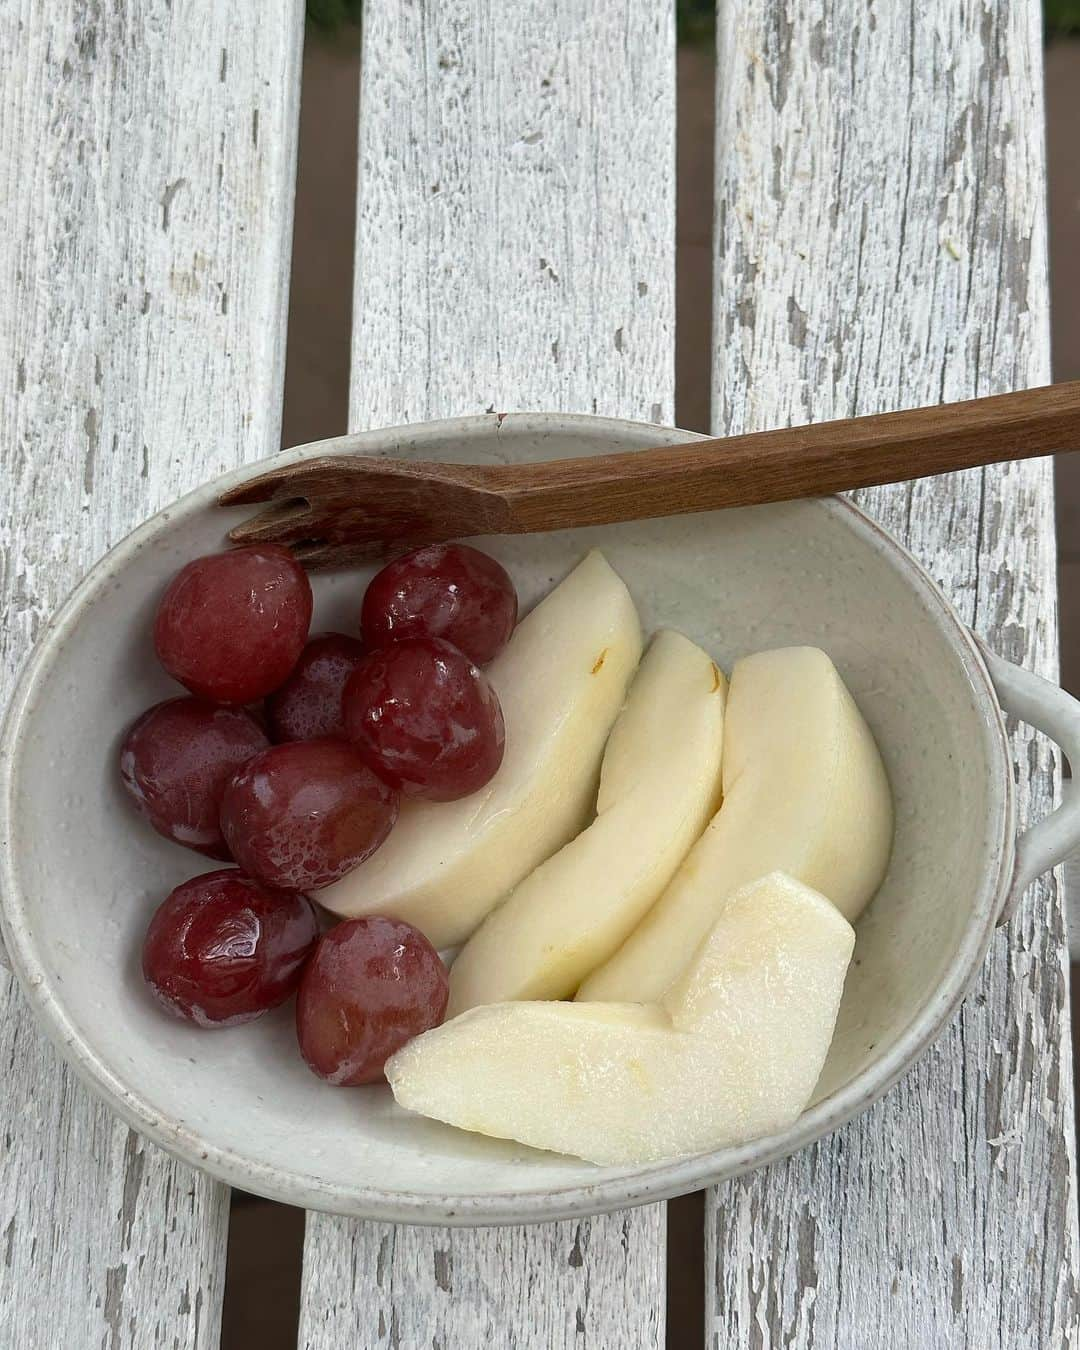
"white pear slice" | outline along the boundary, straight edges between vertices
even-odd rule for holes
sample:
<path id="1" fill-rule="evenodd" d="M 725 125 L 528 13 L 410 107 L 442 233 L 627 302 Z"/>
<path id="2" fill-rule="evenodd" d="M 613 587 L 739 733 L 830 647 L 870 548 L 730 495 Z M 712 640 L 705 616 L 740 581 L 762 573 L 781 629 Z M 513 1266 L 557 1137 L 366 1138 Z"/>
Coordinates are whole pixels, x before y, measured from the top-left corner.
<path id="1" fill-rule="evenodd" d="M 462 1128 L 611 1165 L 633 1165 L 735 1145 L 787 1128 L 809 1103 L 830 1043 L 855 936 L 850 925 L 826 898 L 782 874 L 773 874 L 729 896 L 706 941 L 660 1005 L 538 1002 L 515 1002 L 478 1007 L 410 1042 L 387 1063 L 386 1073 L 399 1105 Z"/>
<path id="2" fill-rule="evenodd" d="M 891 795 L 879 753 L 870 730 L 827 654 L 805 646 L 764 652 L 740 660 L 733 668 L 726 715 L 722 806 L 662 896 L 615 955 L 583 982 L 578 998 L 654 1002 L 688 962 L 728 893 L 756 878 L 779 869 L 827 895 L 850 921 L 856 918 L 878 888 L 888 864 L 893 826 Z"/>
<path id="3" fill-rule="evenodd" d="M 500 699 L 506 727 L 506 751 L 498 772 L 481 791 L 451 803 L 405 802 L 390 837 L 371 858 L 315 897 L 321 905 L 344 917 L 383 913 L 413 923 L 437 948 L 460 944 L 518 882 L 583 828 L 591 813 L 603 749 L 641 655 L 642 640 L 637 611 L 625 585 L 599 552 L 592 552 L 519 624 L 507 646 L 485 670 Z"/>
<path id="4" fill-rule="evenodd" d="M 709 656 L 688 638 L 666 630 L 655 637 L 640 666 L 605 750 L 595 820 L 579 835 L 519 883 L 507 900 L 487 917 L 460 952 L 451 969 L 448 1017 L 480 1004 L 516 999 L 551 999 L 569 996 L 592 969 L 611 955 L 657 899 L 718 806 L 726 680 Z"/>

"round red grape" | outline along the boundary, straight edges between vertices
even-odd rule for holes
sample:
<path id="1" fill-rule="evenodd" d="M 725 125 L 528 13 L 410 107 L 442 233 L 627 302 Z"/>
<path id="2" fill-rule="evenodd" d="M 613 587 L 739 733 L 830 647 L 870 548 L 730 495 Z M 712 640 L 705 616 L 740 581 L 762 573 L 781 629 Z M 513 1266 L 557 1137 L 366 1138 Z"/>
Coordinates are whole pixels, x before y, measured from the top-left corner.
<path id="1" fill-rule="evenodd" d="M 286 548 L 276 546 L 251 546 L 200 558 L 188 563 L 172 580 L 159 603 L 154 626 L 154 642 L 159 660 L 170 674 L 193 693 L 223 703 L 243 704 L 262 698 L 283 683 L 299 657 L 307 637 L 312 608 L 312 591 L 305 571 Z"/>
<path id="2" fill-rule="evenodd" d="M 374 852 L 389 834 L 398 812 L 398 794 L 372 771 L 355 748 L 343 741 L 327 738 L 272 746 L 247 763 L 228 783 L 222 800 L 221 821 L 224 836 L 238 864 L 270 886 L 309 891 L 338 880 Z"/>
<path id="3" fill-rule="evenodd" d="M 381 1080 L 386 1059 L 413 1037 L 443 1021 L 449 993 L 448 974 L 443 962 L 423 934 L 405 922 L 379 916 L 344 921 L 323 935 L 302 976 L 296 1007 L 297 1031 L 301 1053 L 313 1072 L 337 1085 L 355 1085 Z"/>
<path id="4" fill-rule="evenodd" d="M 486 677 L 455 647 L 441 639 L 415 638 L 389 644 L 363 657 L 347 683 L 342 701 L 346 734 L 380 776 L 406 794 L 444 802 L 465 796 L 484 786 L 496 772 L 503 757 L 505 737 L 503 718 L 497 695 Z"/>
<path id="5" fill-rule="evenodd" d="M 268 700 L 267 712 L 272 734 L 277 742 L 307 740 L 325 736 L 344 736 L 344 727 L 341 706 L 344 686 L 363 654 L 364 648 L 359 640 L 337 633 L 327 633 L 312 638 L 305 647 L 292 673 L 285 682 Z"/>
<path id="6" fill-rule="evenodd" d="M 364 638 L 371 647 L 402 638 L 440 637 L 454 644 L 479 666 L 487 663 L 506 645 L 517 619 L 517 595 L 508 573 L 494 558 L 466 545 L 451 543 L 425 546 L 389 563 L 371 581 L 364 597 L 361 620 Z"/>
<path id="7" fill-rule="evenodd" d="M 206 1028 L 233 1025 L 252 1020 L 281 1003 L 296 989 L 304 964 L 315 947 L 319 929 L 311 903 L 302 895 L 270 891 L 237 869 L 224 869 L 192 878 L 172 891 L 153 916 L 145 939 L 142 958 L 143 974 L 157 1000 L 172 1013 Z"/>
<path id="8" fill-rule="evenodd" d="M 193 697 L 177 697 L 150 708 L 131 727 L 122 743 L 119 760 L 122 783 L 142 815 L 158 832 L 173 841 L 214 858 L 226 859 L 230 857 L 220 826 L 220 806 L 226 783 L 235 771 L 270 744 L 260 724 L 244 709 L 221 707 Z"/>

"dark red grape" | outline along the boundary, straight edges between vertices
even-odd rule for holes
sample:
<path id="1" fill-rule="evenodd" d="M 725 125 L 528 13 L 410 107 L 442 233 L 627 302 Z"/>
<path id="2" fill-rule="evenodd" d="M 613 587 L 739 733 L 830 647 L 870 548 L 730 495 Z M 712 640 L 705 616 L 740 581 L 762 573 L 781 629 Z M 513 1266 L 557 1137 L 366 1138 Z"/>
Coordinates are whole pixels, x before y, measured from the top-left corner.
<path id="1" fill-rule="evenodd" d="M 268 699 L 267 713 L 273 738 L 278 742 L 314 739 L 325 736 L 344 736 L 344 727 L 341 706 L 344 686 L 363 654 L 364 648 L 359 640 L 337 633 L 327 633 L 312 638 L 305 647 L 292 673 L 281 687 Z"/>
<path id="2" fill-rule="evenodd" d="M 192 878 L 172 891 L 153 916 L 145 939 L 142 958 L 143 974 L 157 1000 L 172 1013 L 204 1027 L 229 1026 L 252 1020 L 285 1000 L 297 986 L 303 966 L 315 946 L 319 929 L 311 903 L 299 894 L 269 890 L 237 869 L 224 869 Z"/>
<path id="3" fill-rule="evenodd" d="M 372 579 L 364 597 L 361 620 L 364 638 L 370 647 L 401 638 L 438 637 L 453 643 L 479 666 L 491 660 L 507 643 L 517 619 L 517 595 L 507 572 L 494 558 L 466 545 L 451 543 L 425 546 L 391 562 Z"/>
<path id="4" fill-rule="evenodd" d="M 166 589 L 158 607 L 154 628 L 154 643 L 160 662 L 170 674 L 193 693 L 222 703 L 243 704 L 262 698 L 283 683 L 299 657 L 307 637 L 312 608 L 312 591 L 305 571 L 286 548 L 276 546 L 252 546 L 198 558 L 182 568 Z"/>
<path id="5" fill-rule="evenodd" d="M 250 761 L 228 782 L 222 802 L 221 820 L 224 837 L 240 866 L 270 886 L 309 891 L 335 882 L 374 852 L 387 836 L 397 816 L 398 794 L 372 771 L 355 748 L 344 741 L 327 738 L 272 746 Z"/>
<path id="6" fill-rule="evenodd" d="M 296 1011 L 298 1040 L 303 1057 L 313 1072 L 337 1085 L 355 1085 L 381 1080 L 386 1059 L 413 1037 L 442 1022 L 448 999 L 448 973 L 436 951 L 420 932 L 405 922 L 378 916 L 344 921 L 323 935 L 304 972 L 298 993 Z"/>
<path id="7" fill-rule="evenodd" d="M 122 743 L 119 760 L 122 782 L 140 812 L 156 831 L 173 841 L 214 858 L 228 859 L 230 855 L 220 828 L 220 806 L 226 783 L 236 770 L 270 744 L 260 724 L 243 709 L 222 707 L 193 697 L 177 697 L 150 708 L 131 727 Z"/>
<path id="8" fill-rule="evenodd" d="M 455 647 L 442 639 L 414 638 L 391 643 L 363 657 L 346 685 L 343 706 L 346 734 L 380 776 L 406 794 L 441 801 L 455 800 L 482 788 L 496 772 L 502 760 L 505 737 L 503 719 L 498 698 L 486 677 Z"/>

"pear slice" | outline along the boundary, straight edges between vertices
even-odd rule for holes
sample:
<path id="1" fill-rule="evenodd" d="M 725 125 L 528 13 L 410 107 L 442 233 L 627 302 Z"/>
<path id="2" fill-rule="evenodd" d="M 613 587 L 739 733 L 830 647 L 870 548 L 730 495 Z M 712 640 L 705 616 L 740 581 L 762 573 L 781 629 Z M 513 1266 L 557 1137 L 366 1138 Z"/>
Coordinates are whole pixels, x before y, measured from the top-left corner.
<path id="1" fill-rule="evenodd" d="M 740 1144 L 789 1127 L 809 1103 L 831 1040 L 854 939 L 852 927 L 828 899 L 778 872 L 731 894 L 691 964 L 660 1004 L 519 1002 L 480 1006 L 416 1038 L 389 1060 L 385 1071 L 399 1105 L 461 1128 L 610 1165 L 636 1165 Z"/>
<path id="2" fill-rule="evenodd" d="M 506 901 L 487 917 L 460 952 L 451 969 L 449 1017 L 476 1005 L 515 999 L 552 999 L 570 996 L 590 971 L 614 952 L 656 900 L 718 806 L 726 680 L 709 656 L 689 639 L 671 630 L 656 635 L 640 666 L 605 751 L 595 821 L 523 880 Z"/>
<path id="3" fill-rule="evenodd" d="M 614 956 L 583 982 L 578 998 L 655 1002 L 688 962 L 728 893 L 777 868 L 825 894 L 853 922 L 879 886 L 888 864 L 893 828 L 892 800 L 887 779 L 874 738 L 829 657 L 817 648 L 801 647 L 762 652 L 737 662 L 732 673 L 726 717 L 722 806 L 657 903 Z"/>
<path id="4" fill-rule="evenodd" d="M 420 929 L 437 948 L 463 943 L 485 916 L 524 877 L 583 828 L 591 813 L 604 746 L 643 650 L 640 623 L 629 590 L 600 553 L 593 551 L 520 622 L 506 647 L 485 670 L 500 699 L 507 730 L 504 760 L 492 780 L 479 792 L 450 803 L 404 802 L 392 833 L 376 853 L 340 881 L 316 893 L 319 904 L 346 918 L 379 913 L 405 920 Z"/>

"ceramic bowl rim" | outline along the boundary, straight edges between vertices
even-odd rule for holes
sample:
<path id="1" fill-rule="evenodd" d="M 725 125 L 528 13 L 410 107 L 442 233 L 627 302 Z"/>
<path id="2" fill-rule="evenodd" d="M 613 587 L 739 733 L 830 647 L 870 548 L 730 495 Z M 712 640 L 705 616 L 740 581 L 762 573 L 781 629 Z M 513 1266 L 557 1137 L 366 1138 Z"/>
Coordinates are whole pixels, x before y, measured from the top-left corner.
<path id="1" fill-rule="evenodd" d="M 497 434 L 507 417 L 522 434 L 572 435 L 586 433 L 636 445 L 698 439 L 699 434 L 583 414 L 536 413 L 475 415 L 380 429 L 298 447 L 224 473 L 164 507 L 120 541 L 93 566 L 43 628 L 17 680 L 0 733 L 0 927 L 14 971 L 47 1034 L 81 1079 L 131 1126 L 179 1158 L 227 1183 L 293 1205 L 381 1221 L 462 1225 L 541 1222 L 582 1216 L 673 1197 L 778 1161 L 851 1120 L 880 1098 L 920 1057 L 943 1030 L 981 966 L 1012 878 L 1014 854 L 1014 796 L 1003 717 L 989 674 L 974 637 L 925 570 L 903 546 L 850 501 L 834 496 L 821 503 L 863 537 L 876 552 L 890 554 L 957 652 L 982 718 L 989 784 L 987 837 L 1001 840 L 997 852 L 990 854 L 957 951 L 935 990 L 882 1058 L 801 1116 L 787 1131 L 740 1146 L 648 1166 L 611 1178 L 544 1191 L 502 1191 L 473 1196 L 341 1186 L 300 1171 L 286 1172 L 211 1143 L 200 1131 L 162 1118 L 139 1092 L 126 1085 L 74 1024 L 31 938 L 28 899 L 21 884 L 13 834 L 15 799 L 25 732 L 41 682 L 61 657 L 65 639 L 92 598 L 178 513 L 189 514 L 213 505 L 221 492 L 271 468 L 327 452 L 382 453 L 408 441 L 447 437 L 461 441 Z"/>

